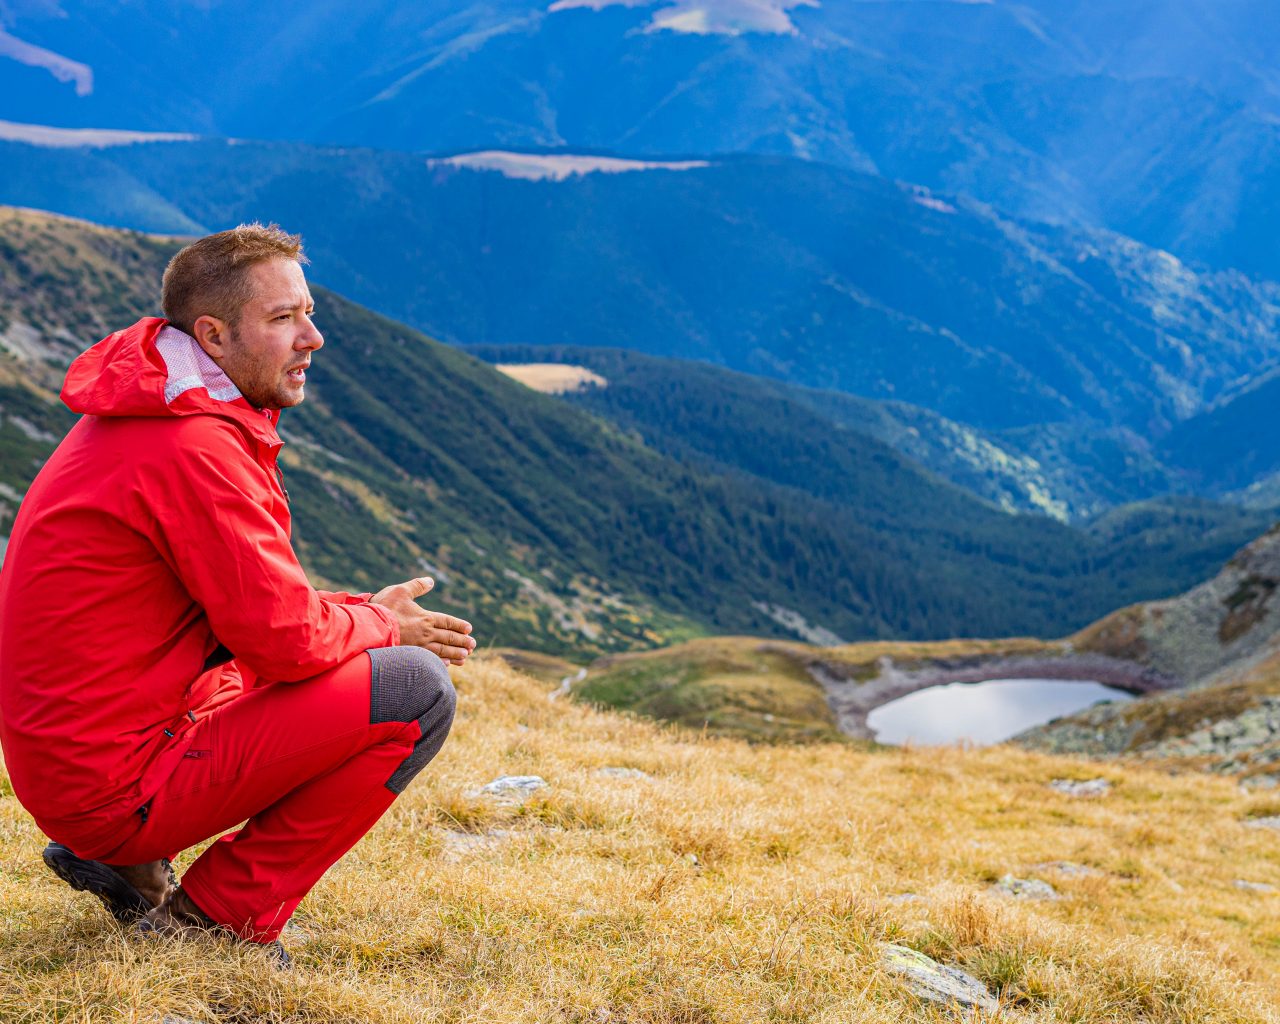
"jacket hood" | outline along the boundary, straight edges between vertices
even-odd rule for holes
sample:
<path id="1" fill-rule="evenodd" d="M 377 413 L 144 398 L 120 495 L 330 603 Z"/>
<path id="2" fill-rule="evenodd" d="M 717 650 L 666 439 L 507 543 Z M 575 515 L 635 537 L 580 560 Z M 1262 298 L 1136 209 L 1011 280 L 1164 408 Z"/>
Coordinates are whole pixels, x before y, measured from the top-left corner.
<path id="1" fill-rule="evenodd" d="M 61 393 L 62 400 L 73 412 L 98 416 L 153 417 L 212 413 L 234 420 L 265 445 L 277 447 L 282 443 L 276 431 L 280 411 L 255 409 L 194 338 L 169 324 L 164 318 L 149 317 L 108 336 L 77 357 L 69 367 Z"/>

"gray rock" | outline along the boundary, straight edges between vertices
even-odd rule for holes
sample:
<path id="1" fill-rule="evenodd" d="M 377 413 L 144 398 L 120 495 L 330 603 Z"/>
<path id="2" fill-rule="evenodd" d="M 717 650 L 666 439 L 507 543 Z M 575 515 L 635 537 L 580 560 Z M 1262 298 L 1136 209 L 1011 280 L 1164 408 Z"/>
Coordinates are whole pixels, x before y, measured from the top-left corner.
<path id="1" fill-rule="evenodd" d="M 1241 787 L 1247 790 L 1268 790 L 1273 789 L 1280 785 L 1280 778 L 1274 775 L 1268 774 L 1262 774 L 1245 778 L 1240 782 Z"/>
<path id="2" fill-rule="evenodd" d="M 1105 778 L 1100 777 L 1094 779 L 1083 781 L 1064 779 L 1054 779 L 1049 784 L 1051 788 L 1061 793 L 1075 797 L 1092 797 L 1105 795 L 1111 790 L 1112 784 Z"/>
<path id="3" fill-rule="evenodd" d="M 1245 819 L 1243 823 L 1246 827 L 1253 829 L 1264 829 L 1280 831 L 1280 815 Z"/>
<path id="4" fill-rule="evenodd" d="M 909 991 L 919 999 L 952 1008 L 994 1011 L 998 1009 L 998 1003 L 979 980 L 959 969 L 938 963 L 918 951 L 899 945 L 886 943 L 881 945 L 882 962 L 887 972 L 904 978 Z"/>
<path id="5" fill-rule="evenodd" d="M 892 894 L 885 897 L 885 902 L 893 904 L 908 904 L 922 902 L 923 897 L 913 892 L 904 892 L 902 893 Z"/>
<path id="6" fill-rule="evenodd" d="M 628 767 L 601 767 L 594 773 L 598 776 L 617 779 L 652 779 L 650 775 L 642 770 Z"/>
<path id="7" fill-rule="evenodd" d="M 539 776 L 502 776 L 486 784 L 480 788 L 477 795 L 487 795 L 506 801 L 524 802 L 536 791 L 548 787 L 548 783 Z"/>
<path id="8" fill-rule="evenodd" d="M 1246 709 L 1235 717 L 1210 723 L 1184 736 L 1164 741 L 1150 748 L 1151 753 L 1160 756 L 1197 756 L 1216 755 L 1224 757 L 1253 753 L 1280 742 L 1280 698 L 1270 696 L 1261 698 L 1256 706 Z M 1215 770 L 1228 774 L 1244 767 L 1244 762 L 1235 762 L 1229 767 L 1224 765 Z"/>
<path id="9" fill-rule="evenodd" d="M 1081 877 L 1101 877 L 1104 873 L 1092 867 L 1068 861 L 1059 860 L 1039 863 L 1033 866 L 1033 870 L 1054 872 L 1068 878 Z"/>
<path id="10" fill-rule="evenodd" d="M 1045 882 L 1037 879 L 1022 879 L 1008 874 L 1003 877 L 992 887 L 992 891 L 999 895 L 1011 898 L 1026 900 L 1056 900 L 1061 897 L 1052 886 Z"/>
<path id="11" fill-rule="evenodd" d="M 1260 883 L 1241 879 L 1237 879 L 1232 883 L 1236 888 L 1250 892 L 1261 893 L 1271 893 L 1277 891 L 1276 886 L 1266 883 Z"/>
<path id="12" fill-rule="evenodd" d="M 449 829 L 440 829 L 439 833 L 442 841 L 442 853 L 446 859 L 454 861 L 495 849 L 510 840 L 513 835 L 511 830 L 495 829 L 480 833 L 470 833 Z"/>

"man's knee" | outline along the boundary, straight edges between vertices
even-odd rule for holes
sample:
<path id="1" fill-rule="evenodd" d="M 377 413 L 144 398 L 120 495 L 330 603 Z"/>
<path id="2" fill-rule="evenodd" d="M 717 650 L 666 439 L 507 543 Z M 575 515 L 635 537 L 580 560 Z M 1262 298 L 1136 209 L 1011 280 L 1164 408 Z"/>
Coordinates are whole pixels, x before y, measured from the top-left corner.
<path id="1" fill-rule="evenodd" d="M 372 724 L 419 721 L 426 732 L 428 724 L 434 727 L 451 724 L 456 704 L 456 694 L 446 667 L 442 660 L 430 651 L 412 646 L 371 649 L 367 652 L 371 663 L 370 720 Z"/>
<path id="2" fill-rule="evenodd" d="M 386 782 L 387 788 L 398 795 L 439 751 L 448 735 L 455 714 L 456 694 L 446 667 L 437 656 L 421 648 L 403 646 L 370 650 L 371 668 L 370 720 L 374 724 L 389 722 L 417 722 L 420 732 L 412 750 Z"/>

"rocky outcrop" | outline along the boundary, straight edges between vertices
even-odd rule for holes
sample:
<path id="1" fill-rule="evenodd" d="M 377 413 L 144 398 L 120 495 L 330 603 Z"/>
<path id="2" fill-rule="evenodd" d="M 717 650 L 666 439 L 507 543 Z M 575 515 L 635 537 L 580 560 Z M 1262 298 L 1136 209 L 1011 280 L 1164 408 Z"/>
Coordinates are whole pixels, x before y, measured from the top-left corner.
<path id="1" fill-rule="evenodd" d="M 1149 752 L 1157 756 L 1210 756 L 1232 759 L 1244 754 L 1255 754 L 1263 747 L 1280 747 L 1280 697 L 1261 697 L 1257 706 L 1248 709 L 1233 717 L 1221 720 L 1182 737 L 1167 740 L 1152 746 Z"/>
<path id="2" fill-rule="evenodd" d="M 1122 609 L 1071 638 L 1071 646 L 1140 664 L 1164 679 L 1182 684 L 1176 690 L 1124 704 L 1101 704 L 1025 732 L 1013 740 L 1024 746 L 1053 752 L 1097 756 L 1133 755 L 1186 761 L 1195 768 L 1239 776 L 1248 784 L 1268 788 L 1280 781 L 1280 621 L 1275 594 L 1280 584 L 1280 525 L 1238 552 L 1216 577 L 1176 598 Z"/>
<path id="3" fill-rule="evenodd" d="M 1274 655 L 1243 679 L 1161 694 L 1122 704 L 1101 704 L 1024 732 L 1012 740 L 1022 746 L 1057 753 L 1103 756 L 1135 755 L 1144 758 L 1177 759 L 1197 769 L 1240 776 L 1247 784 L 1271 789 L 1280 779 L 1280 656 Z"/>
<path id="4" fill-rule="evenodd" d="M 1123 608 L 1073 636 L 1070 642 L 1076 650 L 1091 651 L 1144 665 L 1160 676 L 1191 687 L 1221 681 L 1224 674 L 1237 676 L 1273 651 L 1280 624 L 1275 595 L 1280 582 L 1280 525 L 1239 551 L 1215 577 L 1177 597 Z"/>

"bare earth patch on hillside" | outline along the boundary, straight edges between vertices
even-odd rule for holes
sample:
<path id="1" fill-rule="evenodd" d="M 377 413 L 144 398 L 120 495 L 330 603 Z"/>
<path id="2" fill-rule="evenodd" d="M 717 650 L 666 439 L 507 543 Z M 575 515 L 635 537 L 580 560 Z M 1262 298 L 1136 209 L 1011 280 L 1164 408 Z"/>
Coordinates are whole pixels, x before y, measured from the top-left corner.
<path id="1" fill-rule="evenodd" d="M 698 737 L 546 697 L 547 688 L 492 659 L 456 672 L 461 712 L 448 746 L 381 824 L 307 898 L 285 936 L 298 966 L 291 974 L 275 975 L 255 957 L 223 947 L 136 944 L 123 938 L 95 903 L 49 875 L 38 859 L 43 840 L 6 788 L 0 790 L 0 1020 L 361 1021 L 590 1022 L 935 1021 L 955 1018 L 919 1002 L 883 965 L 882 942 L 907 945 L 976 976 L 1003 1007 L 984 1020 L 1203 1024 L 1280 1021 L 1278 896 L 1235 884 L 1280 885 L 1275 831 L 1245 825 L 1280 813 L 1280 803 L 1215 777 L 1176 777 L 1001 748 L 862 751 L 845 745 L 763 746 Z M 476 793 L 501 775 L 539 775 L 549 783 L 520 802 Z M 1082 800 L 1049 787 L 1053 779 L 1093 778 L 1101 771 L 1113 785 L 1104 797 Z M 1003 897 L 994 884 L 1009 875 L 1052 885 L 1059 899 L 1034 899 L 1041 887 L 1005 882 Z"/>
<path id="2" fill-rule="evenodd" d="M 588 387 L 607 387 L 607 379 L 587 368 L 579 365 L 551 363 L 525 363 L 521 364 L 495 364 L 495 369 L 535 390 L 550 394 L 565 394 L 583 390 Z"/>

